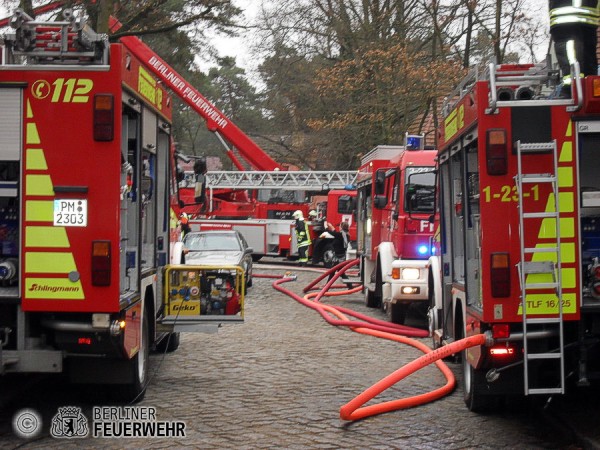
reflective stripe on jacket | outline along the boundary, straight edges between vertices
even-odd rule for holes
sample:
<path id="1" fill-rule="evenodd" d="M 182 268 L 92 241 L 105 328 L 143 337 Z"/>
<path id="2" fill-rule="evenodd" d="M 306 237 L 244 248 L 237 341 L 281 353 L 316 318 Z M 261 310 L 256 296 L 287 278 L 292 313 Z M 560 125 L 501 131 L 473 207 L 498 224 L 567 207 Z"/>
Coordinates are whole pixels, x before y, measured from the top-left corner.
<path id="1" fill-rule="evenodd" d="M 594 0 L 570 1 L 558 0 L 556 1 L 550 1 L 550 26 L 566 24 L 582 24 L 592 26 L 598 26 L 600 22 L 600 17 L 598 9 L 598 1 Z"/>
<path id="2" fill-rule="evenodd" d="M 312 243 L 310 238 L 309 227 L 305 221 L 301 220 L 296 220 L 296 233 L 297 243 L 298 247 L 308 246 Z"/>

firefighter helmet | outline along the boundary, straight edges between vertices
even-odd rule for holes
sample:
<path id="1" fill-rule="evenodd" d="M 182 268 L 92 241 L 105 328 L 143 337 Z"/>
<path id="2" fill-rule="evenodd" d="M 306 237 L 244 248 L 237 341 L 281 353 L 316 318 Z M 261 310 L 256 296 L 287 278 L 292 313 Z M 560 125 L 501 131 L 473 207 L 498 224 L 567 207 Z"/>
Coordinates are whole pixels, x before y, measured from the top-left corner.
<path id="1" fill-rule="evenodd" d="M 317 218 L 317 212 L 315 210 L 311 210 L 308 215 L 308 216 L 312 218 L 313 217 Z"/>
<path id="2" fill-rule="evenodd" d="M 293 218 L 296 219 L 303 219 L 303 214 L 301 210 L 296 210 L 292 215 Z"/>

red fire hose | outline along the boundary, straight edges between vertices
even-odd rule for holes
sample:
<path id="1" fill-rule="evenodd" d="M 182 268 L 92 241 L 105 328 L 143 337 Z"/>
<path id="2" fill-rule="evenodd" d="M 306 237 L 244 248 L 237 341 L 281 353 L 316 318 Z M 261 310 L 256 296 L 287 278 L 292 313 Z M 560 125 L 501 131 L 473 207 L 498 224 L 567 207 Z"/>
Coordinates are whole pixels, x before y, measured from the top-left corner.
<path id="1" fill-rule="evenodd" d="M 349 327 L 353 331 L 410 345 L 422 351 L 424 355 L 402 367 L 373 385 L 340 408 L 340 419 L 353 421 L 383 413 L 418 406 L 438 399 L 452 392 L 456 384 L 454 375 L 442 359 L 470 347 L 484 345 L 487 337 L 481 334 L 469 337 L 440 348 L 434 351 L 424 344 L 405 336 L 424 337 L 428 336 L 428 331 L 391 323 L 372 318 L 343 307 L 322 304 L 319 300 L 325 296 L 339 296 L 362 291 L 362 285 L 342 291 L 328 292 L 338 278 L 350 268 L 358 264 L 358 259 L 341 263 L 323 274 L 304 288 L 304 293 L 310 290 L 328 275 L 332 277 L 318 293 L 309 293 L 303 298 L 280 285 L 293 279 L 291 278 L 281 278 L 273 283 L 273 287 L 308 307 L 318 311 L 325 320 L 332 325 Z M 427 393 L 405 398 L 367 406 L 363 405 L 396 383 L 431 363 L 435 363 L 447 380 L 445 385 Z M 346 316 L 351 316 L 358 320 L 351 320 Z"/>

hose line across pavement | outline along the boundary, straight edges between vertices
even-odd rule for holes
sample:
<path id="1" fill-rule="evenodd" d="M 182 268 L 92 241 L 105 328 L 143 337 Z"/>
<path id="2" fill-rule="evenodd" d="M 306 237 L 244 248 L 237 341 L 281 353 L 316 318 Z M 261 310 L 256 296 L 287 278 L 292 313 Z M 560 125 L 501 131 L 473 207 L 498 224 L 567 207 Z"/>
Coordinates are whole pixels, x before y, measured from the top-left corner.
<path id="1" fill-rule="evenodd" d="M 362 291 L 364 286 L 360 285 L 342 290 L 329 290 L 349 286 L 334 283 L 351 268 L 359 264 L 358 258 L 350 261 L 345 261 L 326 271 L 303 289 L 305 293 L 311 290 L 326 277 L 330 277 L 327 283 L 317 292 L 308 293 L 303 297 L 283 287 L 284 283 L 295 280 L 295 277 L 283 276 L 273 282 L 273 287 L 302 304 L 317 311 L 331 325 L 348 327 L 355 332 L 403 343 L 416 348 L 423 352 L 422 356 L 395 371 L 370 387 L 340 408 L 340 416 L 342 420 L 353 421 L 388 412 L 418 406 L 438 399 L 452 392 L 456 383 L 454 375 L 442 359 L 470 347 L 484 345 L 487 337 L 480 334 L 456 341 L 446 346 L 433 350 L 426 345 L 410 337 L 425 337 L 429 335 L 428 331 L 376 319 L 343 307 L 323 304 L 320 300 L 324 297 L 346 295 Z M 401 380 L 431 363 L 435 363 L 446 379 L 446 384 L 425 394 L 363 406 L 375 397 Z"/>

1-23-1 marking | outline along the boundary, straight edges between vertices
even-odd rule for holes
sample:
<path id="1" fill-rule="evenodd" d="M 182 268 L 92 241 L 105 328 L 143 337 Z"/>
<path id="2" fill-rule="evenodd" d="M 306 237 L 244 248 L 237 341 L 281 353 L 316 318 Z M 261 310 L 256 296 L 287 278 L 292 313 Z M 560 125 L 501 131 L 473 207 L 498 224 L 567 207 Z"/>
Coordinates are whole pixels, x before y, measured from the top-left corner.
<path id="1" fill-rule="evenodd" d="M 498 200 L 502 202 L 518 202 L 519 200 L 518 191 L 516 186 L 504 185 L 501 186 L 499 191 L 493 192 L 490 186 L 485 186 L 482 190 L 485 202 L 490 202 L 493 200 Z M 535 184 L 530 187 L 529 191 L 523 192 L 523 198 L 532 198 L 534 202 L 539 200 L 539 186 Z"/>

